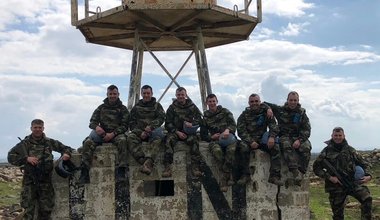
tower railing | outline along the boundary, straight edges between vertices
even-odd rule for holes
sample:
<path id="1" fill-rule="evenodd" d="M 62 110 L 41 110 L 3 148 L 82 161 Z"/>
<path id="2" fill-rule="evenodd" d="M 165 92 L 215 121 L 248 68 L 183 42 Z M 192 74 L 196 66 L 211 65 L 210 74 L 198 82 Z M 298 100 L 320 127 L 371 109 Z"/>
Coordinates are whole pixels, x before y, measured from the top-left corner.
<path id="1" fill-rule="evenodd" d="M 79 1 L 83 2 L 84 15 L 84 19 L 94 15 L 98 14 L 108 9 L 104 9 L 103 10 L 101 6 L 96 6 L 94 11 L 90 9 L 90 1 L 88 0 L 71 0 L 71 22 L 74 27 L 77 23 L 79 19 L 78 11 L 79 7 Z M 239 10 L 239 6 L 236 4 L 232 6 L 231 10 L 235 11 L 237 13 L 243 13 L 249 15 L 250 15 L 250 8 L 253 7 L 252 2 L 254 0 L 242 0 L 243 2 L 243 8 Z M 261 0 L 256 0 L 256 17 L 258 18 L 259 24 L 262 20 L 262 13 Z M 121 7 L 125 4 L 124 0 L 121 0 Z M 214 3 L 218 6 L 224 7 L 223 5 L 219 5 L 216 3 Z"/>

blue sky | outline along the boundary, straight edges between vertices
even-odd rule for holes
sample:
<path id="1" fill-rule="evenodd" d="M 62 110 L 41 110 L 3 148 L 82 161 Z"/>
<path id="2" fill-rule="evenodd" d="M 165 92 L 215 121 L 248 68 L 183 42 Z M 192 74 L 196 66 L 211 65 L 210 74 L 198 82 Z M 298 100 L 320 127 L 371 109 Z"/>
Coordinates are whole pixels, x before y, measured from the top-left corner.
<path id="1" fill-rule="evenodd" d="M 259 24 L 252 33 L 249 40 L 206 50 L 213 92 L 217 94 L 220 104 L 232 111 L 236 119 L 247 104 L 247 99 L 250 93 L 259 93 L 263 100 L 280 104 L 284 104 L 288 91 L 295 90 L 300 93 L 300 101 L 311 119 L 313 152 L 319 152 L 324 146 L 323 142 L 330 137 L 333 126 L 341 126 L 345 128 L 347 138 L 350 144 L 358 149 L 370 149 L 379 148 L 380 98 L 380 27 L 378 23 L 380 19 L 380 1 L 367 0 L 343 1 L 263 0 L 263 22 Z M 104 99 L 107 85 L 115 84 L 120 88 L 122 102 L 127 103 L 131 57 L 132 51 L 101 46 L 87 43 L 81 33 L 70 24 L 70 0 L 40 0 L 20 2 L 16 0 L 0 2 L 1 13 L 0 18 L 0 96 L 2 123 L 0 130 L 0 158 L 5 158 L 8 150 L 18 142 L 17 137 L 24 137 L 30 133 L 30 121 L 35 118 L 42 118 L 45 122 L 45 131 L 47 135 L 75 148 L 79 147 L 83 139 L 91 131 L 88 127 L 89 119 L 93 111 Z M 147 53 L 144 58 L 143 76 L 142 83 L 154 86 L 154 95 L 158 98 L 171 80 Z M 190 96 L 201 108 L 195 62 L 193 57 L 178 78 L 178 83 L 187 88 Z M 171 73 L 175 74 L 190 52 L 162 52 L 156 54 Z M 120 1 L 112 0 L 90 1 L 90 7 L 102 6 L 102 10 L 118 6 Z M 218 4 L 229 9 L 235 4 L 242 6 L 243 0 L 227 1 L 218 0 Z M 166 110 L 174 94 L 174 85 L 161 102 Z M 255 5 L 249 10 L 255 16 Z M 83 6 L 78 17 L 83 18 Z"/>

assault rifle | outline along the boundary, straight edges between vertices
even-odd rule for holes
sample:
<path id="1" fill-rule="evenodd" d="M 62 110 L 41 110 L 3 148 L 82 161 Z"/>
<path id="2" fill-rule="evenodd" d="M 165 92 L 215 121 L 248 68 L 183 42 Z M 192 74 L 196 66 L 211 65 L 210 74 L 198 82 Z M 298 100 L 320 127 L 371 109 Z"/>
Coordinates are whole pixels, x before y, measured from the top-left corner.
<path id="1" fill-rule="evenodd" d="M 347 178 L 346 175 L 344 175 L 342 176 L 331 164 L 327 159 L 323 159 L 322 162 L 325 167 L 326 168 L 328 173 L 333 176 L 336 176 L 342 185 L 344 189 L 348 192 L 353 192 L 356 186 L 355 182 L 354 181 Z"/>

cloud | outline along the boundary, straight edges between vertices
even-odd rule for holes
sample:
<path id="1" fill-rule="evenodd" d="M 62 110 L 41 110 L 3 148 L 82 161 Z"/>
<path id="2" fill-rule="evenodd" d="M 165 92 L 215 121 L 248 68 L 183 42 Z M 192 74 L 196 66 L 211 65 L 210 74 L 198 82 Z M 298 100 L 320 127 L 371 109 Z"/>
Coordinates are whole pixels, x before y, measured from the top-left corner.
<path id="1" fill-rule="evenodd" d="M 278 34 L 281 36 L 298 36 L 302 31 L 306 31 L 301 28 L 303 28 L 309 25 L 309 23 L 305 22 L 306 23 L 298 24 L 288 23 L 287 27 L 286 28 L 282 28 L 283 31 Z"/>

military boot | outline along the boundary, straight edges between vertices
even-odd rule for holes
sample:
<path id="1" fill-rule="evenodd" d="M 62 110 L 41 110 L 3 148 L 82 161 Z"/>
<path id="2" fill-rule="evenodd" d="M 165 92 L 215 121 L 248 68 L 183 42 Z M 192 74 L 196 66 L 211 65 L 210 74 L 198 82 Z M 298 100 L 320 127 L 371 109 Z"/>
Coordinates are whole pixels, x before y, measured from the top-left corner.
<path id="1" fill-rule="evenodd" d="M 232 172 L 228 172 L 230 173 L 225 173 L 227 181 L 227 185 L 230 186 L 234 185 L 235 182 L 234 181 Z"/>
<path id="2" fill-rule="evenodd" d="M 79 183 L 80 185 L 89 184 L 90 182 L 89 169 L 86 165 L 82 165 L 81 168 L 81 174 L 79 179 Z"/>
<path id="3" fill-rule="evenodd" d="M 150 175 L 152 171 L 153 167 L 153 160 L 149 158 L 148 159 L 147 158 L 142 166 L 140 171 L 145 174 Z"/>
<path id="4" fill-rule="evenodd" d="M 165 167 L 162 173 L 162 177 L 165 178 L 171 177 L 172 175 L 172 164 L 165 164 Z"/>

